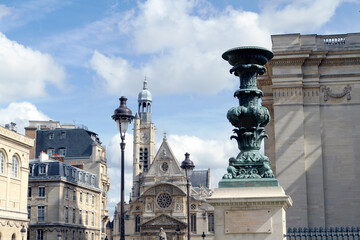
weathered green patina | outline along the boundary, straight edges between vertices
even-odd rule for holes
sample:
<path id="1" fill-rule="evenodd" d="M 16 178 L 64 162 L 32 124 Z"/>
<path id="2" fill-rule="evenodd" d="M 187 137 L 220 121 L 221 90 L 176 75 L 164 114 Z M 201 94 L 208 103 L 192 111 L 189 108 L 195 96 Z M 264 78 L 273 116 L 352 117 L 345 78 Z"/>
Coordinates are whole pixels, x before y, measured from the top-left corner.
<path id="1" fill-rule="evenodd" d="M 267 69 L 263 66 L 274 56 L 272 52 L 266 49 L 258 47 L 241 47 L 228 50 L 222 55 L 223 59 L 228 61 L 233 67 L 230 71 L 240 78 L 240 88 L 234 93 L 234 97 L 239 98 L 239 106 L 231 108 L 227 113 L 227 117 L 231 124 L 235 127 L 234 131 L 235 135 L 231 136 L 231 139 L 236 139 L 240 152 L 235 159 L 233 156 L 229 160 L 229 164 L 227 172 L 219 183 L 219 187 L 236 187 L 259 186 L 277 186 L 278 184 L 271 169 L 269 158 L 260 153 L 261 141 L 268 136 L 265 133 L 265 127 L 270 121 L 270 115 L 268 109 L 259 105 L 259 99 L 263 96 L 263 92 L 257 88 L 257 76 L 265 73 Z"/>

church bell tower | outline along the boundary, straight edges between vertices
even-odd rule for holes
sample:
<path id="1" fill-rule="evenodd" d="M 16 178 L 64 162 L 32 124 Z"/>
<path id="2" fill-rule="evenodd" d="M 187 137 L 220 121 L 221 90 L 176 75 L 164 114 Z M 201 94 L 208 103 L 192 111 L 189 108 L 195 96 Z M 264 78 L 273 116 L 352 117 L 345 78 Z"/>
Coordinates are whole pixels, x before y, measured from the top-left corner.
<path id="1" fill-rule="evenodd" d="M 140 179 L 142 175 L 146 173 L 151 165 L 155 155 L 155 128 L 152 122 L 152 115 L 151 111 L 152 105 L 152 95 L 147 86 L 147 81 L 145 78 L 143 85 L 143 89 L 138 95 L 138 110 L 135 116 L 134 127 L 134 142 L 133 165 L 133 192 L 132 194 L 133 198 L 137 198 L 140 193 Z"/>

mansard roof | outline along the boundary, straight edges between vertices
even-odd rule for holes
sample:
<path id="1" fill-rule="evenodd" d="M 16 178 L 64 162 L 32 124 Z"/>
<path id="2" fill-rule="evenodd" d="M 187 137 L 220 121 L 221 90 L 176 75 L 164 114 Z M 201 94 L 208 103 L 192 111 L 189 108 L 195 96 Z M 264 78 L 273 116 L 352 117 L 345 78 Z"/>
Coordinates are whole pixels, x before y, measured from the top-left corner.
<path id="1" fill-rule="evenodd" d="M 29 176 L 29 181 L 42 180 L 64 180 L 78 185 L 82 185 L 86 187 L 98 188 L 98 182 L 97 175 L 91 173 L 59 161 L 50 159 L 46 160 L 42 160 L 35 159 L 37 160 L 29 160 L 29 167 L 30 171 Z M 42 173 L 40 170 L 41 167 L 44 167 Z"/>
<path id="2" fill-rule="evenodd" d="M 66 158 L 89 158 L 92 153 L 92 145 L 96 144 L 100 145 L 101 143 L 96 133 L 82 128 L 66 129 L 68 128 L 59 128 L 55 129 L 37 130 L 36 135 L 36 144 L 35 157 L 38 157 L 42 151 L 47 152 L 48 148 L 53 148 L 57 155 L 60 148 L 66 148 Z M 53 134 L 53 136 L 49 137 L 50 134 Z"/>
<path id="3" fill-rule="evenodd" d="M 209 188 L 210 186 L 210 178 L 209 180 L 210 169 L 206 170 L 193 170 L 191 177 L 190 175 L 190 180 L 193 187 L 205 187 Z"/>

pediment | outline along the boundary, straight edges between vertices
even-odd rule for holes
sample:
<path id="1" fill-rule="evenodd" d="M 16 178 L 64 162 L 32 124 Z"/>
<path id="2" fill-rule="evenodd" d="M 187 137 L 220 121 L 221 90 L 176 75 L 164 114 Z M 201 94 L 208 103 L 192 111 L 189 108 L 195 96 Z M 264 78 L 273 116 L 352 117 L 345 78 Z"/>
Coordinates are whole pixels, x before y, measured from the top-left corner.
<path id="1" fill-rule="evenodd" d="M 186 223 L 182 221 L 167 215 L 163 214 L 162 214 L 142 224 L 141 223 L 142 228 L 154 228 L 159 229 L 160 227 L 169 226 L 186 226 Z"/>
<path id="2" fill-rule="evenodd" d="M 147 176 L 166 176 L 183 175 L 180 166 L 173 153 L 166 139 L 164 139 L 147 173 Z"/>

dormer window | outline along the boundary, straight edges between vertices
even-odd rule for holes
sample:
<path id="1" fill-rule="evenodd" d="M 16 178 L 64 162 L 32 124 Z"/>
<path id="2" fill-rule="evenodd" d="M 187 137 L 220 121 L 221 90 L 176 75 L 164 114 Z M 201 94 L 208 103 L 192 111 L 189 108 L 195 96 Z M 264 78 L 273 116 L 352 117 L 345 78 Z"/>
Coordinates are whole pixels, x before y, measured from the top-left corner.
<path id="1" fill-rule="evenodd" d="M 47 165 L 40 165 L 39 168 L 39 174 L 46 174 L 47 169 Z"/>
<path id="2" fill-rule="evenodd" d="M 66 148 L 64 147 L 60 148 L 59 149 L 59 154 L 63 156 L 66 156 Z"/>
<path id="3" fill-rule="evenodd" d="M 50 157 L 51 156 L 55 154 L 55 149 L 53 148 L 48 148 L 47 153 Z"/>
<path id="4" fill-rule="evenodd" d="M 49 139 L 54 139 L 54 133 L 49 133 Z"/>
<path id="5" fill-rule="evenodd" d="M 60 137 L 60 139 L 65 139 L 66 137 L 66 132 L 61 132 Z"/>

